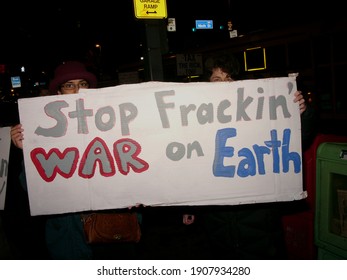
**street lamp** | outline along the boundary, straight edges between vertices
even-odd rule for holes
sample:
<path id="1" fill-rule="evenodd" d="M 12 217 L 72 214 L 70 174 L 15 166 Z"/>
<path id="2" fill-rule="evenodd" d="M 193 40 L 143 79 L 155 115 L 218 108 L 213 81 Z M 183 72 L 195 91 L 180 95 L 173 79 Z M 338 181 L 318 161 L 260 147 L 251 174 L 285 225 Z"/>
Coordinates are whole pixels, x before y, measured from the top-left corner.
<path id="1" fill-rule="evenodd" d="M 96 44 L 95 47 L 99 49 L 99 52 L 101 56 L 101 45 L 100 44 Z"/>
<path id="2" fill-rule="evenodd" d="M 100 44 L 95 44 L 95 48 L 99 49 L 98 60 L 97 60 L 99 71 L 101 77 L 102 75 L 102 49 Z"/>

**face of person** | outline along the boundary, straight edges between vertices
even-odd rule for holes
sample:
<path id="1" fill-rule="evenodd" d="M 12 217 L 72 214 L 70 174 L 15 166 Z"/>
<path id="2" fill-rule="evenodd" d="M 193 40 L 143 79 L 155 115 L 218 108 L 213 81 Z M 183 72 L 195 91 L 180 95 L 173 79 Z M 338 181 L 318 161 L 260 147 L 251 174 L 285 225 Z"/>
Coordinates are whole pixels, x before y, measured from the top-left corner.
<path id="1" fill-rule="evenodd" d="M 211 81 L 209 82 L 222 82 L 227 81 L 229 82 L 234 81 L 229 74 L 225 72 L 220 68 L 214 68 L 212 71 L 212 73 L 209 80 Z"/>
<path id="2" fill-rule="evenodd" d="M 73 94 L 78 93 L 80 88 L 89 88 L 89 84 L 86 80 L 82 79 L 77 79 L 73 80 L 70 80 L 66 82 L 60 86 L 60 91 L 59 89 L 58 94 Z"/>

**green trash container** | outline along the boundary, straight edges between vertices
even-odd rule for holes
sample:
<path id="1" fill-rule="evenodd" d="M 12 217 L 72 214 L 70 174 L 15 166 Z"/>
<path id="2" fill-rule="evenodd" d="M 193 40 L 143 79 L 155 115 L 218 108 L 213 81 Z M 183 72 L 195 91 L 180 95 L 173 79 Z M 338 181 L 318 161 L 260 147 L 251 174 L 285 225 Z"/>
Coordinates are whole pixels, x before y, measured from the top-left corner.
<path id="1" fill-rule="evenodd" d="M 316 167 L 316 191 L 315 234 L 315 241 L 318 251 L 318 259 L 347 259 L 347 143 L 338 143 L 326 142 L 319 145 L 317 150 Z"/>

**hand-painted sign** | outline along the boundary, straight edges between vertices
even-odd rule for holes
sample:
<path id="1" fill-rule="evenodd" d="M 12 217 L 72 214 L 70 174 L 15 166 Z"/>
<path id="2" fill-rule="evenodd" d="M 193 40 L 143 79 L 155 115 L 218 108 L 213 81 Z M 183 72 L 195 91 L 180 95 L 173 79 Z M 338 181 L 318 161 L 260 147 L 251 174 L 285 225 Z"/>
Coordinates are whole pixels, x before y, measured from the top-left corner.
<path id="1" fill-rule="evenodd" d="M 11 143 L 10 132 L 10 127 L 0 127 L 0 210 L 4 210 L 5 204 L 6 193 L 7 185 L 8 167 L 9 161 L 10 147 Z"/>
<path id="2" fill-rule="evenodd" d="M 49 214 L 98 209 L 124 208 L 139 203 L 150 206 L 181 205 L 229 205 L 275 201 L 287 201 L 304 198 L 306 194 L 302 187 L 301 139 L 299 106 L 293 102 L 296 87 L 295 78 L 275 78 L 269 79 L 214 83 L 203 82 L 193 83 L 174 83 L 152 82 L 97 89 L 83 90 L 78 94 L 19 99 L 20 118 L 25 132 L 24 156 L 31 211 L 32 215 Z"/>

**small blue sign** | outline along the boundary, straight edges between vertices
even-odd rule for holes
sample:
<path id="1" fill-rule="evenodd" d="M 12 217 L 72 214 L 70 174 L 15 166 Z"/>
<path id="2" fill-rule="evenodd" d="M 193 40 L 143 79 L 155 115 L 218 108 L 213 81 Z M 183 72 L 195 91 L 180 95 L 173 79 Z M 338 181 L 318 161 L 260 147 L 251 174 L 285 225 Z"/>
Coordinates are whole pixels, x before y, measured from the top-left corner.
<path id="1" fill-rule="evenodd" d="M 196 29 L 213 29 L 213 20 L 196 20 Z"/>
<path id="2" fill-rule="evenodd" d="M 12 77 L 11 78 L 12 88 L 17 88 L 21 87 L 21 80 L 20 76 L 14 76 Z"/>

